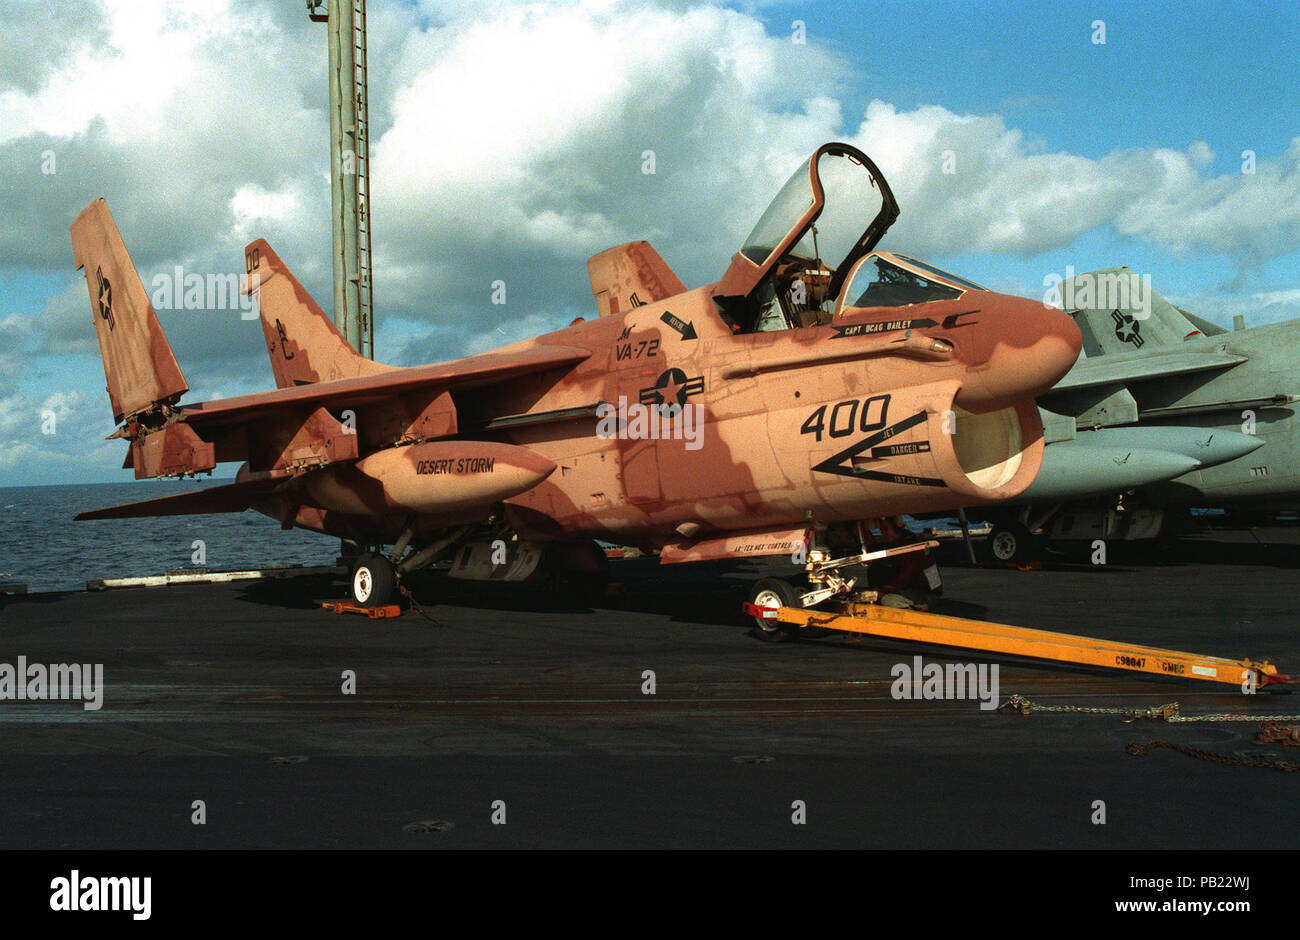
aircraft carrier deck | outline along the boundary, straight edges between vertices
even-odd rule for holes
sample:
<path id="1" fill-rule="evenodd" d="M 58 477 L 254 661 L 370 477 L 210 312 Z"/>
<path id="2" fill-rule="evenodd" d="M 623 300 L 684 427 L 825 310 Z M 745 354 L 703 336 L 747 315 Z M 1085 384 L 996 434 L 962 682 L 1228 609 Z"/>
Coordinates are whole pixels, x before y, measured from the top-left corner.
<path id="1" fill-rule="evenodd" d="M 659 568 L 652 558 L 612 563 L 623 594 L 591 610 L 527 587 L 442 582 L 442 597 L 423 596 L 435 623 L 415 613 L 385 621 L 321 611 L 318 601 L 342 596 L 342 582 L 319 578 L 0 598 L 0 661 L 104 663 L 103 709 L 85 712 L 78 703 L 1 702 L 0 847 L 61 849 L 203 847 L 501 847 L 1232 848 L 1291 847 L 1300 817 L 1293 795 L 1300 776 L 1268 768 L 1222 765 L 1165 749 L 1130 757 L 1125 745 L 1159 739 L 1227 755 L 1297 760 L 1300 749 L 1254 743 L 1257 723 L 1124 723 L 1113 715 L 1011 713 L 981 710 L 975 701 L 895 701 L 890 668 L 921 653 L 927 662 L 995 662 L 996 658 L 839 634 L 773 645 L 753 639 L 737 606 L 759 563 Z M 1300 671 L 1300 529 L 1261 531 L 1266 548 L 1244 532 L 1189 538 L 1163 559 L 1060 562 L 1040 571 L 946 569 L 945 612 L 1228 656 L 1268 657 L 1283 671 Z M 1048 704 L 1149 706 L 1177 700 L 1185 713 L 1300 714 L 1300 695 L 1246 695 L 1206 684 L 1001 660 L 1000 691 Z M 355 670 L 356 694 L 341 694 L 343 670 Z M 195 799 L 206 803 L 206 825 L 190 823 Z M 656 695 L 642 694 L 644 670 L 655 673 Z M 1095 800 L 1106 801 L 1106 824 L 1093 824 Z M 794 801 L 806 806 L 806 824 L 792 824 Z M 497 800 L 505 802 L 506 825 L 491 822 Z"/>

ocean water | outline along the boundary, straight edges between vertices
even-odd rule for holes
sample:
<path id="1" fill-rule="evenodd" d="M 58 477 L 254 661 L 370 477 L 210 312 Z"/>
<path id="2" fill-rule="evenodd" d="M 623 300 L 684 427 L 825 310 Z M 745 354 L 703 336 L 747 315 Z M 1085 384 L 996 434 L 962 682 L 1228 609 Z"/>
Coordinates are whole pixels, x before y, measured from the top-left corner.
<path id="1" fill-rule="evenodd" d="M 0 582 L 25 582 L 30 592 L 84 589 L 87 580 L 160 574 L 169 570 L 203 567 L 213 570 L 237 570 L 287 564 L 333 565 L 339 553 L 339 539 L 297 529 L 283 532 L 277 521 L 254 512 L 155 517 L 76 522 L 72 518 L 80 512 L 226 484 L 231 480 L 201 480 L 135 481 L 118 483 L 0 488 Z M 918 532 L 935 525 L 957 526 L 956 518 L 919 521 L 908 519 L 909 528 Z M 195 541 L 202 541 L 206 557 L 202 566 L 194 561 Z"/>
<path id="2" fill-rule="evenodd" d="M 29 591 L 79 590 L 91 579 L 159 574 L 166 570 L 200 567 L 194 563 L 195 541 L 204 542 L 205 566 L 212 570 L 235 570 L 280 564 L 333 565 L 339 549 L 339 539 L 300 530 L 282 531 L 277 521 L 254 512 L 157 517 L 78 522 L 72 520 L 78 512 L 221 485 L 230 480 L 175 480 L 73 485 L 0 488 L 0 581 L 27 583 Z"/>

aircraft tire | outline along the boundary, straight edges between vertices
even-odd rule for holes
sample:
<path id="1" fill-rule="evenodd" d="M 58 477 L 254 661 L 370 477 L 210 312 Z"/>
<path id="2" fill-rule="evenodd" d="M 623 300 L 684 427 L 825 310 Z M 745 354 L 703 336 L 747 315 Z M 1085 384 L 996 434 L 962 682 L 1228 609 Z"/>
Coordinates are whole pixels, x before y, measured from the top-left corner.
<path id="1" fill-rule="evenodd" d="M 751 603 L 760 606 L 772 606 L 774 602 L 780 606 L 801 607 L 800 598 L 802 593 L 798 587 L 790 581 L 782 578 L 762 578 L 755 582 L 751 589 L 749 597 Z M 755 617 L 754 635 L 765 642 L 788 642 L 796 640 L 799 634 L 799 626 Z"/>
<path id="2" fill-rule="evenodd" d="M 989 555 L 996 561 L 1006 563 L 1020 562 L 1029 558 L 1033 551 L 1033 536 L 1025 526 L 1016 522 L 996 524 L 989 535 L 987 543 Z"/>
<path id="3" fill-rule="evenodd" d="M 396 603 L 398 597 L 396 572 L 393 565 L 385 556 L 373 553 L 364 553 L 357 560 L 352 569 L 350 581 L 350 592 L 355 603 L 362 607 L 373 608 Z"/>

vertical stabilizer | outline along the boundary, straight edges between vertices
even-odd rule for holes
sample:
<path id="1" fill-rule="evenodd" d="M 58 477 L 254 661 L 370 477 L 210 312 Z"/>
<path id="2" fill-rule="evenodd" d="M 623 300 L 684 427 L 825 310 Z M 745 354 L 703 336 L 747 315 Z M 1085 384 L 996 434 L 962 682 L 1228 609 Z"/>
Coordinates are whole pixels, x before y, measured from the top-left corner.
<path id="1" fill-rule="evenodd" d="M 85 271 L 93 319 L 115 421 L 119 422 L 158 404 L 173 404 L 188 388 L 139 277 L 103 198 L 90 203 L 70 226 L 76 267 Z"/>
<path id="2" fill-rule="evenodd" d="M 281 388 L 374 374 L 391 369 L 359 354 L 311 297 L 265 240 L 260 238 L 246 246 L 245 257 L 249 281 L 258 296 L 257 305 L 276 385 Z"/>
<path id="3" fill-rule="evenodd" d="M 1186 339 L 1204 334 L 1202 328 L 1151 288 L 1149 277 L 1141 277 L 1127 267 L 1116 267 L 1082 274 L 1061 284 L 1063 307 L 1075 320 L 1083 335 L 1084 353 L 1088 358 L 1180 344 Z"/>

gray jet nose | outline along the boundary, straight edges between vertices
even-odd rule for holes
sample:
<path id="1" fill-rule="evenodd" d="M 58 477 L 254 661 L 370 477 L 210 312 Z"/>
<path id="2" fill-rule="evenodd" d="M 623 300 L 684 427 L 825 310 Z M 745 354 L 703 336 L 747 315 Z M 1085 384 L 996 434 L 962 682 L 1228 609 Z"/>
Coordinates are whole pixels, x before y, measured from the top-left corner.
<path id="1" fill-rule="evenodd" d="M 1176 426 L 1140 426 L 1119 428 L 1104 428 L 1079 434 L 1079 439 L 1106 446 L 1127 447 L 1165 451 L 1184 455 L 1193 459 L 1202 467 L 1213 467 L 1249 454 L 1266 443 L 1258 436 L 1220 429 Z"/>

